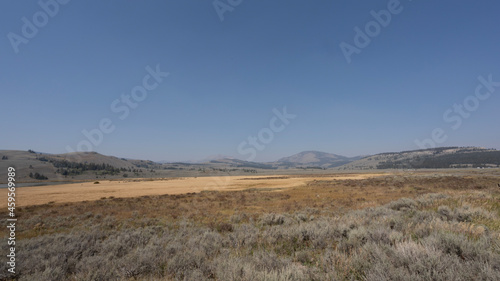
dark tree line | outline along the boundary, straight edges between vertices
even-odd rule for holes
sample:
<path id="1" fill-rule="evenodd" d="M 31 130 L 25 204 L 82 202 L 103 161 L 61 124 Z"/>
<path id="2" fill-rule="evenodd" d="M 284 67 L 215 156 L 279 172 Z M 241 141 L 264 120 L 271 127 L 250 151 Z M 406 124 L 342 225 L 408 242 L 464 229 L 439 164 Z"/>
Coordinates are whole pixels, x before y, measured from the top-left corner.
<path id="1" fill-rule="evenodd" d="M 107 174 L 114 175 L 118 174 L 123 171 L 128 171 L 124 168 L 117 168 L 109 164 L 101 163 L 103 164 L 91 163 L 82 163 L 72 162 L 65 160 L 48 160 L 57 168 L 56 172 L 61 174 L 65 176 L 72 175 L 77 175 L 81 174 L 86 171 L 99 171 L 103 174 Z"/>
<path id="2" fill-rule="evenodd" d="M 44 175 L 37 172 L 33 174 L 34 173 L 30 172 L 29 177 L 32 178 L 39 180 L 46 180 L 49 178 Z"/>

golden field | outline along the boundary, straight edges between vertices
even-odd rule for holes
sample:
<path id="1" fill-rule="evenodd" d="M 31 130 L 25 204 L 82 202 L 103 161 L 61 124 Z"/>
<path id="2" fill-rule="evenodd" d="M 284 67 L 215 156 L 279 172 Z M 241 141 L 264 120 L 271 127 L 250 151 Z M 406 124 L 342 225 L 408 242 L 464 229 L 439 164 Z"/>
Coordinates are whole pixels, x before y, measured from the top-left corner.
<path id="1" fill-rule="evenodd" d="M 13 280 L 499 280 L 500 271 L 500 170 L 434 170 L 413 172 L 387 171 L 378 173 L 210 177 L 105 181 L 53 186 L 18 188 L 17 228 L 19 272 Z M 5 228 L 0 230 L 3 239 L 8 235 Z M 5 242 L 0 250 L 7 251 Z M 0 218 L 7 219 L 5 212 Z"/>
<path id="2" fill-rule="evenodd" d="M 109 181 L 109 180 L 45 186 L 23 187 L 17 189 L 17 206 L 39 205 L 51 202 L 56 203 L 86 201 L 97 200 L 103 197 L 120 197 L 124 198 L 157 195 L 190 193 L 211 190 L 225 191 L 234 190 L 240 190 L 252 188 L 284 188 L 299 187 L 317 179 L 329 180 L 358 179 L 379 176 L 383 173 L 378 174 L 344 174 L 328 176 L 294 176 L 284 175 L 262 176 L 230 176 L 208 177 L 194 177 L 163 179 L 144 179 L 120 180 Z M 0 202 L 0 207 L 6 207 L 8 202 L 4 201 Z"/>

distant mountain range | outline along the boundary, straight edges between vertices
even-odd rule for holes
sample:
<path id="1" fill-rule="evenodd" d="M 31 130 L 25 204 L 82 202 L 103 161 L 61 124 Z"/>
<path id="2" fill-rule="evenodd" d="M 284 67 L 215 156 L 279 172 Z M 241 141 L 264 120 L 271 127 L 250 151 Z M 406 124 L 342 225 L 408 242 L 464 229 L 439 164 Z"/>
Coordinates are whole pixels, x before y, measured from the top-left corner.
<path id="1" fill-rule="evenodd" d="M 409 169 L 432 168 L 464 168 L 487 167 L 497 167 L 500 163 L 500 151 L 494 149 L 490 149 L 475 147 L 442 147 L 438 148 L 408 151 L 383 153 L 374 155 L 351 157 L 316 151 L 306 151 L 282 158 L 274 162 L 268 162 L 264 163 L 256 162 L 250 162 L 228 157 L 221 156 L 212 157 L 202 163 L 215 164 L 223 164 L 232 167 L 247 167 L 267 169 L 288 169 L 292 168 L 313 169 L 320 169 L 355 170 L 382 169 Z"/>
<path id="2" fill-rule="evenodd" d="M 223 156 L 218 157 L 216 156 L 208 158 L 209 161 L 203 161 L 200 163 L 219 164 L 225 164 L 234 167 L 246 167 L 266 169 L 277 169 L 300 168 L 317 168 L 326 169 L 340 166 L 360 159 L 363 157 L 352 157 L 352 158 L 334 154 L 316 151 L 304 151 L 288 157 L 285 157 L 273 162 L 251 162 Z"/>
<path id="3" fill-rule="evenodd" d="M 267 169 L 290 168 L 304 168 L 308 167 L 321 168 L 331 168 L 339 166 L 364 158 L 360 156 L 356 157 L 349 157 L 328 153 L 316 151 L 304 151 L 288 157 L 285 157 L 273 162 L 254 162 L 246 161 L 223 155 L 211 155 L 200 161 L 187 161 L 183 163 L 192 164 L 225 164 L 236 167 L 255 167 Z M 161 161 L 158 163 L 175 163 L 170 161 Z"/>
<path id="4" fill-rule="evenodd" d="M 313 167 L 328 168 L 332 168 L 344 165 L 363 158 L 362 156 L 354 157 L 349 157 L 328 153 L 316 151 L 304 151 L 291 156 L 282 158 L 275 162 L 279 166 L 296 168 L 297 167 Z"/>
<path id="5" fill-rule="evenodd" d="M 7 170 L 7 167 L 12 166 L 19 170 L 25 179 L 38 179 L 31 173 L 37 173 L 49 176 L 49 179 L 60 179 L 64 178 L 87 179 L 92 175 L 96 178 L 101 176 L 108 177 L 125 177 L 125 174 L 138 177 L 157 176 L 193 176 L 212 175 L 209 173 L 256 173 L 263 170 L 280 169 L 313 169 L 358 170 L 381 169 L 410 169 L 433 168 L 453 168 L 500 167 L 500 150 L 474 147 L 442 147 L 430 149 L 385 153 L 368 156 L 349 157 L 317 151 L 306 151 L 271 162 L 262 163 L 245 161 L 220 155 L 209 157 L 201 163 L 159 163 L 147 160 L 136 160 L 107 156 L 94 152 L 82 152 L 62 154 L 50 154 L 31 151 L 5 150 L 0 150 L 0 170 Z"/>

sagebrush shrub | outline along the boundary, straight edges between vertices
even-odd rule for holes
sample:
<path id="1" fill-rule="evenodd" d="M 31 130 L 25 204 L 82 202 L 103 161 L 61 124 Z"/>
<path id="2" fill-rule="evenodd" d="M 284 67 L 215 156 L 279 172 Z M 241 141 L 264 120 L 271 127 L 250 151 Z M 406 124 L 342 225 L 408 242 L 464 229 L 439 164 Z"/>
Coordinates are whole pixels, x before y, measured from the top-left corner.
<path id="1" fill-rule="evenodd" d="M 338 215 L 311 208 L 288 214 L 263 214 L 255 222 L 243 213 L 237 213 L 223 221 L 210 222 L 205 224 L 185 218 L 168 224 L 160 219 L 136 215 L 135 219 L 119 220 L 111 215 L 104 217 L 84 213 L 72 218 L 59 216 L 43 218 L 39 216 L 27 220 L 30 226 L 40 223 L 48 227 L 72 224 L 71 220 L 80 217 L 85 219 L 81 226 L 76 226 L 73 231 L 64 233 L 47 233 L 40 231 L 38 236 L 19 240 L 18 280 L 306 280 L 500 280 L 500 236 L 496 221 L 497 215 L 482 208 L 463 204 L 453 209 L 446 204 L 447 194 L 430 194 L 416 199 L 403 198 L 389 203 L 384 206 L 353 211 Z M 0 250 L 7 252 L 6 243 L 1 243 Z M 476 222 L 487 224 L 491 229 Z"/>

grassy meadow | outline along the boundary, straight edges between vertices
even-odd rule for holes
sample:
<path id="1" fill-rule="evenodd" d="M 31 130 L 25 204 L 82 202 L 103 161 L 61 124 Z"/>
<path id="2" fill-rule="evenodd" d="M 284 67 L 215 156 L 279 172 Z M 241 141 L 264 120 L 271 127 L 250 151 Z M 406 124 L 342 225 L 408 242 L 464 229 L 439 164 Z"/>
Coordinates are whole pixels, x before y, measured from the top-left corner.
<path id="1" fill-rule="evenodd" d="M 460 174 L 432 172 L 388 175 L 362 179 L 337 179 L 313 177 L 304 185 L 287 188 L 251 188 L 234 191 L 208 190 L 196 193 L 169 195 L 157 195 L 129 198 L 103 197 L 99 200 L 24 206 L 16 210 L 18 217 L 17 240 L 17 274 L 3 279 L 26 280 L 495 280 L 500 280 L 500 192 L 498 171 L 490 173 L 472 173 Z M 4 239 L 7 235 L 5 227 L 0 233 Z M 2 243 L 2 251 L 7 252 L 7 243 Z"/>

